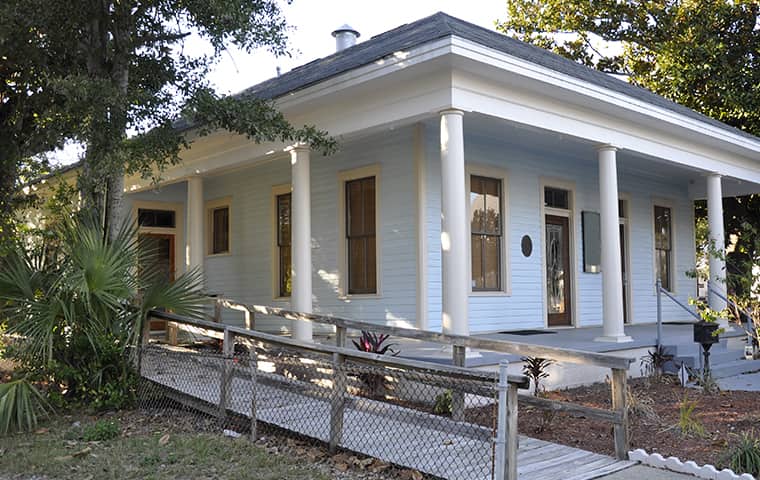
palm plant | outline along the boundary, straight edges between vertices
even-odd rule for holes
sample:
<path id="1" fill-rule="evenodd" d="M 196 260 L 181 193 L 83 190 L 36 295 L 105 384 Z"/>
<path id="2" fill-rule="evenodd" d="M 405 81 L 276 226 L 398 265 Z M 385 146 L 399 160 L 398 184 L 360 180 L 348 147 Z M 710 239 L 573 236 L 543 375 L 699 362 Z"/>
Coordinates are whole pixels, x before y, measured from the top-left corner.
<path id="1" fill-rule="evenodd" d="M 133 378 L 132 365 L 134 347 L 139 340 L 149 310 L 156 308 L 170 309 L 177 313 L 199 318 L 203 315 L 203 298 L 200 293 L 201 277 L 197 271 L 187 272 L 171 283 L 166 282 L 165 275 L 153 260 L 157 252 L 146 251 L 138 245 L 136 228 L 129 224 L 123 225 L 113 239 L 104 239 L 103 230 L 96 219 L 83 215 L 67 218 L 56 225 L 52 236 L 36 248 L 18 248 L 7 257 L 0 275 L 0 316 L 6 319 L 9 333 L 18 335 L 23 339 L 21 345 L 12 352 L 27 370 L 64 387 L 67 395 L 90 401 L 106 384 L 117 395 L 104 403 L 120 403 L 125 397 L 122 389 L 126 389 Z"/>

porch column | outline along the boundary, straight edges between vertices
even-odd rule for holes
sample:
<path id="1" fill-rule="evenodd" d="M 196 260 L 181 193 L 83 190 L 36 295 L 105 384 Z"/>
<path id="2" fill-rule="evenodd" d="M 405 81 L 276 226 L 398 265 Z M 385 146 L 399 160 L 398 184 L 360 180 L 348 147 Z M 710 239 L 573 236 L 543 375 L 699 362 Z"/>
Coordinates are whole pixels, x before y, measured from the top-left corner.
<path id="1" fill-rule="evenodd" d="M 725 257 L 718 257 L 713 253 L 725 254 L 724 225 L 722 198 L 722 187 L 721 176 L 717 174 L 710 174 L 707 178 L 707 208 L 710 249 L 709 260 L 709 278 L 710 286 L 721 292 L 726 292 L 725 271 Z M 710 308 L 717 311 L 724 310 L 727 306 L 727 302 L 711 291 L 708 291 L 708 303 Z M 720 320 L 721 326 L 725 328 L 729 326 L 727 320 Z"/>
<path id="2" fill-rule="evenodd" d="M 603 325 L 603 335 L 595 340 L 610 342 L 626 342 L 633 341 L 631 337 L 625 335 L 621 251 L 619 228 L 619 198 L 617 181 L 616 154 L 617 148 L 610 145 L 605 145 L 598 148 L 600 201 L 601 254 Z"/>
<path id="3" fill-rule="evenodd" d="M 442 223 L 441 239 L 442 255 L 442 333 L 464 335 L 469 335 L 468 314 L 468 252 L 467 245 L 465 177 L 463 130 L 463 112 L 458 110 L 447 110 L 440 113 L 440 144 L 442 188 L 441 193 Z"/>
<path id="4" fill-rule="evenodd" d="M 291 246 L 292 250 L 291 273 L 291 307 L 294 311 L 312 313 L 312 275 L 311 242 L 310 167 L 310 151 L 308 146 L 299 144 L 290 148 L 292 172 Z M 294 339 L 304 341 L 312 341 L 312 322 L 303 320 L 294 320 L 292 324 L 292 335 Z"/>
<path id="5" fill-rule="evenodd" d="M 187 178 L 187 201 L 186 226 L 187 230 L 186 239 L 186 251 L 185 256 L 187 270 L 195 268 L 202 270 L 204 258 L 204 212 L 203 189 L 203 180 L 201 176 L 196 175 Z"/>

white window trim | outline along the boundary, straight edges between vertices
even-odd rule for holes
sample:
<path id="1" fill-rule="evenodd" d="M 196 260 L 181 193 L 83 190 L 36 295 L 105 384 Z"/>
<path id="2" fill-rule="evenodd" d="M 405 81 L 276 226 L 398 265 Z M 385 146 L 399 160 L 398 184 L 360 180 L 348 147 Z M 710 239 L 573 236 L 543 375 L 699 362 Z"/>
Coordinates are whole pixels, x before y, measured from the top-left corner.
<path id="1" fill-rule="evenodd" d="M 575 182 L 551 177 L 539 177 L 540 234 L 541 275 L 542 305 L 542 312 L 544 327 L 556 329 L 569 328 L 575 328 L 580 325 L 578 314 L 578 276 L 577 267 L 578 263 L 576 243 L 576 187 Z M 569 225 L 569 240 L 571 280 L 571 290 L 570 295 L 572 303 L 571 308 L 571 324 L 567 326 L 555 326 L 549 327 L 548 320 L 546 281 L 546 246 L 545 231 L 546 227 L 545 218 L 546 214 L 567 217 Z M 550 187 L 563 189 L 569 191 L 569 210 L 545 207 L 544 194 L 545 187 Z"/>
<path id="2" fill-rule="evenodd" d="M 338 244 L 339 298 L 345 299 L 354 298 L 382 298 L 382 247 L 381 216 L 381 179 L 380 175 L 381 171 L 380 164 L 373 164 L 362 167 L 338 172 L 338 229 L 339 239 Z M 350 181 L 375 176 L 375 200 L 376 262 L 376 293 L 364 294 L 348 294 L 348 251 L 346 235 L 346 209 L 345 184 Z"/>
<path id="3" fill-rule="evenodd" d="M 232 208 L 232 196 L 220 198 L 205 202 L 205 222 L 206 226 L 205 231 L 206 257 L 222 257 L 232 255 L 233 250 L 232 233 L 232 218 L 233 213 Z M 221 207 L 227 207 L 228 211 L 228 248 L 226 252 L 212 253 L 213 245 L 213 226 L 212 211 Z"/>
<path id="4" fill-rule="evenodd" d="M 134 200 L 132 203 L 132 208 L 131 217 L 134 225 L 138 225 L 138 233 L 170 234 L 174 235 L 175 247 L 175 278 L 185 272 L 185 260 L 184 255 L 185 237 L 184 220 L 185 222 L 184 204 L 171 202 L 154 201 Z M 175 212 L 175 228 L 157 227 L 140 227 L 138 224 L 138 209 L 170 210 Z"/>
<path id="5" fill-rule="evenodd" d="M 468 294 L 472 297 L 488 297 L 511 296 L 511 274 L 509 252 L 510 241 L 509 214 L 509 194 L 508 173 L 506 169 L 476 164 L 466 164 L 465 188 L 467 212 L 467 231 L 468 239 L 467 243 L 468 273 Z M 501 282 L 501 289 L 492 291 L 473 291 L 472 286 L 471 225 L 469 217 L 471 180 L 472 175 L 500 180 L 501 184 L 502 237 L 500 270 Z"/>
<path id="6" fill-rule="evenodd" d="M 292 193 L 292 184 L 280 184 L 272 187 L 270 209 L 271 219 L 270 223 L 271 227 L 271 273 L 272 299 L 279 301 L 290 301 L 291 296 L 281 296 L 279 287 L 280 283 L 279 254 L 277 241 L 278 235 L 278 231 L 277 197 L 284 194 Z M 292 196 L 291 198 L 291 230 L 292 228 Z"/>
<path id="7" fill-rule="evenodd" d="M 633 324 L 634 303 L 632 300 L 633 291 L 632 284 L 632 278 L 631 242 L 632 220 L 631 214 L 632 212 L 631 204 L 632 200 L 630 194 L 626 192 L 619 192 L 619 200 L 625 201 L 625 217 L 619 217 L 619 224 L 625 225 L 625 241 L 626 245 L 625 266 L 628 281 L 626 287 L 627 303 L 626 301 L 627 325 Z"/>
<path id="8" fill-rule="evenodd" d="M 657 273 L 657 264 L 655 252 L 656 248 L 656 243 L 654 227 L 655 221 L 654 209 L 656 206 L 669 208 L 671 212 L 671 244 L 670 289 L 668 292 L 674 295 L 678 294 L 676 269 L 677 261 L 677 252 L 676 213 L 675 202 L 673 199 L 661 197 L 652 197 L 649 214 L 650 218 L 650 226 L 652 234 L 651 252 L 652 264 L 652 289 L 655 295 L 657 294 L 656 289 Z"/>

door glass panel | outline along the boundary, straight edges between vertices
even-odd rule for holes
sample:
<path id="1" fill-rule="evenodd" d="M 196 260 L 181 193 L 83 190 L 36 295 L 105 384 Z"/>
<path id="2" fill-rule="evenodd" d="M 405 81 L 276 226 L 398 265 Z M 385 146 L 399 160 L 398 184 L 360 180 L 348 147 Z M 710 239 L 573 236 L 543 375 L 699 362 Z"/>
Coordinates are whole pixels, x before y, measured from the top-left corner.
<path id="1" fill-rule="evenodd" d="M 565 313 L 566 302 L 565 299 L 565 264 L 564 253 L 566 248 L 564 244 L 565 233 L 562 225 L 550 224 L 546 224 L 546 249 L 547 307 L 549 314 L 560 314 Z"/>
<path id="2" fill-rule="evenodd" d="M 154 268 L 159 271 L 160 278 L 164 279 L 167 283 L 173 281 L 172 262 L 172 241 L 170 237 L 166 236 L 139 235 L 138 238 L 139 245 L 141 250 L 150 264 L 143 265 L 143 268 Z"/>

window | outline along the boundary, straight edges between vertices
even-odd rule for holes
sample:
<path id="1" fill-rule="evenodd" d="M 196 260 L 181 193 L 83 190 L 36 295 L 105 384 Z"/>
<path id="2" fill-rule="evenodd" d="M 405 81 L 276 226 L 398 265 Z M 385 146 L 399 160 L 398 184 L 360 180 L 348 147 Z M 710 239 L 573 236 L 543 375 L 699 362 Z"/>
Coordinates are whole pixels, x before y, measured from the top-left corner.
<path id="1" fill-rule="evenodd" d="M 377 294 L 376 237 L 375 176 L 346 181 L 345 186 L 347 258 L 348 273 L 347 294 Z"/>
<path id="2" fill-rule="evenodd" d="M 230 253 L 230 206 L 229 199 L 222 199 L 207 203 L 207 216 L 208 220 L 207 235 L 207 247 L 209 255 L 225 254 Z"/>
<path id="3" fill-rule="evenodd" d="M 476 176 L 471 176 L 470 185 L 471 256 L 471 270 L 472 274 L 471 283 L 473 291 L 498 291 L 502 289 L 501 255 L 502 249 L 502 182 L 498 179 Z"/>
<path id="4" fill-rule="evenodd" d="M 544 201 L 545 207 L 548 207 L 560 209 L 569 210 L 570 207 L 569 202 L 569 191 L 563 189 L 551 187 L 544 187 Z"/>
<path id="5" fill-rule="evenodd" d="M 654 205 L 654 212 L 655 260 L 655 270 L 656 278 L 660 280 L 662 287 L 671 292 L 672 252 L 672 213 L 670 208 Z"/>
<path id="6" fill-rule="evenodd" d="M 176 228 L 176 216 L 175 211 L 171 210 L 145 209 L 140 208 L 138 211 L 138 225 L 141 227 Z"/>
<path id="7" fill-rule="evenodd" d="M 291 193 L 277 194 L 275 199 L 276 217 L 277 226 L 276 231 L 276 244 L 278 259 L 278 267 L 277 292 L 279 297 L 286 297 L 290 296 L 292 291 L 291 276 Z"/>

